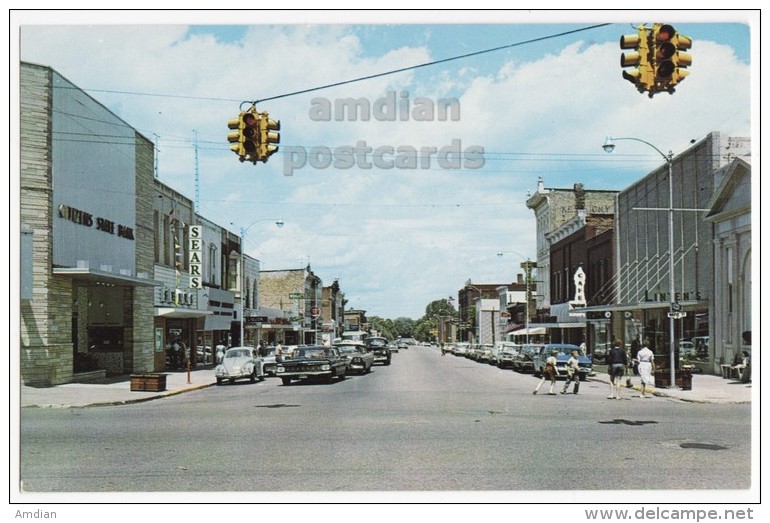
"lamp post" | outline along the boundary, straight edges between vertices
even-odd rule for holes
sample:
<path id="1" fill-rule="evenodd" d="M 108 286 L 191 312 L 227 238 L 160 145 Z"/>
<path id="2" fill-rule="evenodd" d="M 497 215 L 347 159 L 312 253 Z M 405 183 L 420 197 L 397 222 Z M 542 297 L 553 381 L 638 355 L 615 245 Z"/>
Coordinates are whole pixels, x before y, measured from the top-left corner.
<path id="1" fill-rule="evenodd" d="M 669 260 L 669 331 L 670 347 L 669 351 L 670 363 L 670 387 L 675 387 L 675 346 L 674 313 L 678 311 L 679 307 L 675 300 L 675 272 L 673 218 L 674 206 L 673 208 L 672 152 L 665 154 L 651 143 L 641 139 L 630 137 L 614 138 L 607 136 L 602 147 L 608 153 L 613 153 L 615 146 L 614 141 L 628 140 L 640 142 L 650 147 L 662 156 L 666 163 L 667 169 L 669 192 L 669 202 L 668 209 L 662 209 L 668 211 L 668 238 Z"/>
<path id="2" fill-rule="evenodd" d="M 274 220 L 277 227 L 282 228 L 284 224 L 283 219 L 270 217 L 268 218 L 261 218 L 256 220 L 247 226 L 240 228 L 240 268 L 241 272 L 240 283 L 241 305 L 240 326 L 240 345 L 244 347 L 244 327 L 245 305 L 244 295 L 245 289 L 245 276 L 244 239 L 247 232 L 251 227 L 257 223 L 265 221 L 270 221 Z M 235 225 L 232 221 L 231 225 Z"/>
<path id="3" fill-rule="evenodd" d="M 526 258 L 516 251 L 498 251 L 496 256 L 501 257 L 507 252 L 513 253 L 519 256 L 523 260 L 525 261 L 526 267 L 526 299 L 525 326 L 525 336 L 526 344 L 529 345 L 529 309 L 531 297 L 530 293 L 531 269 L 531 262 L 529 258 Z"/>

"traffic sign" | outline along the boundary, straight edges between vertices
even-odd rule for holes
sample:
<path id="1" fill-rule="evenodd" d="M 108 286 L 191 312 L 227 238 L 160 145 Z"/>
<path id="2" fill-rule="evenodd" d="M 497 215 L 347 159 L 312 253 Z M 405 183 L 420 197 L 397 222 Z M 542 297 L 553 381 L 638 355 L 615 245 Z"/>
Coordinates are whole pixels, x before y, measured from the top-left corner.
<path id="1" fill-rule="evenodd" d="M 667 316 L 672 319 L 680 319 L 686 317 L 686 312 L 681 311 L 678 311 L 674 312 L 668 312 Z"/>
<path id="2" fill-rule="evenodd" d="M 312 316 L 314 317 L 318 317 L 320 314 L 320 308 L 316 306 L 312 306 L 310 310 Z"/>

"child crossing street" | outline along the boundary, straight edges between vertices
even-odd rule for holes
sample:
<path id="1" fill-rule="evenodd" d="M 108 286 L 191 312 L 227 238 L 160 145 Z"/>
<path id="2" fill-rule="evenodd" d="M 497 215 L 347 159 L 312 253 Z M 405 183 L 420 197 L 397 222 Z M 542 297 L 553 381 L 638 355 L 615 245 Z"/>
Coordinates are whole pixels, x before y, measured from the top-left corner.
<path id="1" fill-rule="evenodd" d="M 578 394 L 580 384 L 579 365 L 578 358 L 579 352 L 576 350 L 572 350 L 570 359 L 567 362 L 567 378 L 563 388 L 560 394 L 566 394 L 570 384 L 574 381 L 573 394 Z"/>

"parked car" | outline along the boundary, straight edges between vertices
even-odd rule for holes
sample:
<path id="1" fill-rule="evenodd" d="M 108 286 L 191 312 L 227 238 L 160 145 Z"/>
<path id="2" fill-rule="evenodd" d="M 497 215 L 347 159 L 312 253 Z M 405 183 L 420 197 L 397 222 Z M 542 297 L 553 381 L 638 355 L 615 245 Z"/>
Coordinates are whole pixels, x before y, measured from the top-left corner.
<path id="1" fill-rule="evenodd" d="M 347 365 L 348 371 L 354 371 L 363 374 L 370 372 L 375 360 L 374 354 L 368 350 L 366 344 L 363 342 L 351 340 L 344 340 L 335 346 L 339 351 L 339 355 L 347 360 Z"/>
<path id="2" fill-rule="evenodd" d="M 681 341 L 679 344 L 679 353 L 680 357 L 693 357 L 696 355 L 696 351 L 695 344 L 689 341 Z"/>
<path id="3" fill-rule="evenodd" d="M 488 363 L 492 355 L 493 344 L 483 344 L 478 346 L 475 355 L 474 359 L 479 362 Z"/>
<path id="4" fill-rule="evenodd" d="M 512 342 L 497 342 L 493 351 L 493 356 L 494 364 L 499 368 L 513 368 L 513 362 L 515 357 L 518 353 L 520 346 Z"/>
<path id="5" fill-rule="evenodd" d="M 371 337 L 366 339 L 366 347 L 373 353 L 375 363 L 380 363 L 384 365 L 391 365 L 391 351 L 387 339 L 382 337 Z"/>
<path id="6" fill-rule="evenodd" d="M 246 346 L 242 347 L 235 347 L 228 349 L 225 353 L 221 364 L 217 365 L 214 372 L 218 386 L 226 380 L 232 383 L 239 379 L 249 379 L 252 383 L 264 380 L 265 376 L 263 362 L 259 356 L 257 350 L 253 347 Z"/>
<path id="7" fill-rule="evenodd" d="M 454 355 L 459 356 L 466 356 L 470 348 L 470 347 L 469 343 L 464 342 L 460 342 L 456 344 L 455 343 Z"/>
<path id="8" fill-rule="evenodd" d="M 542 376 L 545 365 L 546 359 L 551 355 L 553 350 L 557 352 L 556 357 L 557 362 L 556 369 L 557 377 L 567 377 L 567 362 L 571 356 L 571 352 L 574 350 L 580 351 L 579 347 L 573 344 L 557 343 L 549 343 L 541 347 L 539 351 L 533 354 L 534 375 L 538 376 Z M 593 372 L 591 359 L 583 355 L 578 355 L 579 375 L 581 381 L 585 381 L 588 375 Z"/>
<path id="9" fill-rule="evenodd" d="M 294 380 L 318 379 L 329 384 L 335 377 L 341 380 L 345 379 L 348 365 L 346 358 L 340 356 L 338 349 L 334 347 L 307 345 L 309 346 L 299 346 L 292 352 L 291 359 L 285 359 L 276 365 L 276 376 L 280 377 L 284 385 L 288 385 Z"/>
<path id="10" fill-rule="evenodd" d="M 534 371 L 533 356 L 540 351 L 543 345 L 537 344 L 533 345 L 531 344 L 522 346 L 518 353 L 514 356 L 513 363 L 513 370 L 522 373 L 533 373 Z"/>
<path id="11" fill-rule="evenodd" d="M 400 338 L 399 341 L 399 347 L 405 348 L 409 348 L 411 346 L 417 346 L 418 342 L 413 338 L 408 337 L 406 338 Z"/>
<path id="12" fill-rule="evenodd" d="M 394 341 L 391 341 L 388 345 L 389 348 L 391 352 L 392 353 L 396 352 L 395 353 L 399 352 L 399 346 L 398 342 Z"/>

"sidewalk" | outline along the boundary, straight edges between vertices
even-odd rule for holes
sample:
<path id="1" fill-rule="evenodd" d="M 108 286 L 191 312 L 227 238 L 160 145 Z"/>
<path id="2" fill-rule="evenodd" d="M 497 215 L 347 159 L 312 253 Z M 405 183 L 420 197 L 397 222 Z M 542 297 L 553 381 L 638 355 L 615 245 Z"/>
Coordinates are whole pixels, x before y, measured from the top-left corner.
<path id="1" fill-rule="evenodd" d="M 41 388 L 21 385 L 20 404 L 21 408 L 34 407 L 62 408 L 127 404 L 161 398 L 207 387 L 216 384 L 212 365 L 190 371 L 188 380 L 188 371 L 174 371 L 166 372 L 166 390 L 161 392 L 130 391 L 130 375 L 123 376 L 90 383 L 73 383 Z M 692 378 L 692 390 L 686 391 L 678 388 L 664 389 L 655 389 L 652 394 L 677 400 L 701 403 L 751 403 L 752 385 L 712 375 L 696 374 Z M 609 377 L 601 366 L 589 380 L 609 384 Z M 623 389 L 621 396 L 629 396 L 638 395 L 640 382 L 637 375 L 631 378 L 635 389 Z"/>
<path id="2" fill-rule="evenodd" d="M 49 387 L 33 387 L 22 385 L 20 393 L 20 407 L 38 407 L 61 408 L 127 404 L 152 400 L 203 388 L 216 384 L 214 373 L 214 366 L 209 365 L 189 371 L 189 382 L 187 371 L 171 371 L 163 372 L 166 376 L 166 390 L 161 392 L 131 391 L 130 376 L 126 375 L 87 383 L 71 383 Z"/>
<path id="3" fill-rule="evenodd" d="M 714 403 L 727 404 L 750 403 L 752 399 L 752 383 L 744 384 L 735 379 L 726 379 L 719 376 L 704 374 L 692 374 L 692 390 L 683 390 L 679 387 L 669 388 L 655 388 L 647 387 L 647 394 L 651 393 L 656 396 L 670 398 L 683 401 L 699 403 Z M 590 377 L 589 380 L 606 383 L 609 391 L 610 380 L 605 366 L 594 366 L 595 375 Z M 623 388 L 621 396 L 637 396 L 641 390 L 640 377 L 631 375 L 632 389 Z M 626 384 L 626 376 L 622 382 Z"/>

